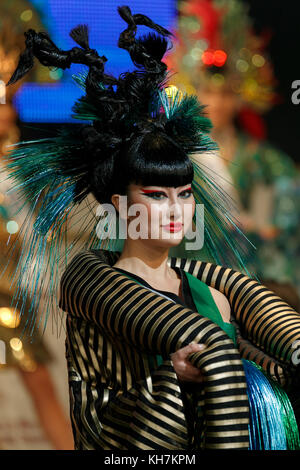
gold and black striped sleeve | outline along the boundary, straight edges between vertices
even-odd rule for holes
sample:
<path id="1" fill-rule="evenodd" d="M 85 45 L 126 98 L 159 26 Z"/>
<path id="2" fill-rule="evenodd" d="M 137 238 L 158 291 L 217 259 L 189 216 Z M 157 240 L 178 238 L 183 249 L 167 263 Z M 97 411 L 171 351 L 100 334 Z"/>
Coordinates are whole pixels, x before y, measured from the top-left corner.
<path id="1" fill-rule="evenodd" d="M 102 328 L 107 334 L 124 341 L 150 354 L 159 354 L 165 357 L 192 342 L 204 343 L 208 346 L 213 346 L 219 343 L 223 344 L 223 350 L 234 351 L 233 343 L 220 327 L 204 316 L 166 299 L 132 281 L 98 259 L 92 252 L 82 252 L 73 259 L 61 279 L 60 308 L 72 315 L 93 322 Z M 196 365 L 202 354 L 193 354 Z"/>

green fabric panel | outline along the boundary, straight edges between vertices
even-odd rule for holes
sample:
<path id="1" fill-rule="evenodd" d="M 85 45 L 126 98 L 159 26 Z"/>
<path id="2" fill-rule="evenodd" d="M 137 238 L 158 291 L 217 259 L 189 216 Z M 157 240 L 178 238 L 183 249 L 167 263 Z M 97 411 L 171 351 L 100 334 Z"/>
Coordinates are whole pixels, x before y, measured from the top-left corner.
<path id="1" fill-rule="evenodd" d="M 230 323 L 224 322 L 217 306 L 212 295 L 208 285 L 201 281 L 199 279 L 187 272 L 185 272 L 187 277 L 191 291 L 192 296 L 197 309 L 197 312 L 204 316 L 208 318 L 215 323 L 220 326 L 234 342 L 236 346 L 236 334 L 235 327 Z"/>

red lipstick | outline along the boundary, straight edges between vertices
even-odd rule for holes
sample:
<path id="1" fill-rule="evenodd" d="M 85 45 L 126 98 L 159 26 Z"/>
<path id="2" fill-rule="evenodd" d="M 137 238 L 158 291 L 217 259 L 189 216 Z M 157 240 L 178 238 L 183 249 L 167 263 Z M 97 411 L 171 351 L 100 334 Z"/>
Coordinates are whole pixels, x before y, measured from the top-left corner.
<path id="1" fill-rule="evenodd" d="M 163 225 L 163 228 L 171 232 L 178 232 L 182 230 L 183 223 L 171 223 L 167 225 Z"/>

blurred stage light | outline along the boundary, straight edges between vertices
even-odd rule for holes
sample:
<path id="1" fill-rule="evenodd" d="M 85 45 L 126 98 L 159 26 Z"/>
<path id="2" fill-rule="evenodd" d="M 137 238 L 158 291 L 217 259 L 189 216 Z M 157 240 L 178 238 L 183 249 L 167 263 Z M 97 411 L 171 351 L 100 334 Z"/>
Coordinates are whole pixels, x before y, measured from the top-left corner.
<path id="1" fill-rule="evenodd" d="M 19 325 L 20 321 L 19 314 L 7 307 L 1 307 L 0 310 L 0 325 L 4 326 L 8 328 L 15 328 Z"/>

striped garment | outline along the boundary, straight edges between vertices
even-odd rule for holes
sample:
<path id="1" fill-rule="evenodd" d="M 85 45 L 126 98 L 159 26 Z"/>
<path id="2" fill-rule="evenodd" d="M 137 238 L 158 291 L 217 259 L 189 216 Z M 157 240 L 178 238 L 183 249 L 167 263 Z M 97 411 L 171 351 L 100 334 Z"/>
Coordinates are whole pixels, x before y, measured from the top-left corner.
<path id="1" fill-rule="evenodd" d="M 66 357 L 68 366 L 71 419 L 76 449 L 129 450 L 133 449 L 152 450 L 158 449 L 187 450 L 202 448 L 211 449 L 249 449 L 249 410 L 245 376 L 240 354 L 229 337 L 219 327 L 204 316 L 205 312 L 196 313 L 159 295 L 146 289 L 111 267 L 117 260 L 120 253 L 103 250 L 92 250 L 80 253 L 72 259 L 61 279 L 59 307 L 67 313 Z M 244 356 L 257 355 L 260 362 L 280 381 L 292 375 L 295 368 L 291 365 L 292 342 L 300 338 L 300 315 L 268 289 L 245 275 L 231 269 L 205 262 L 170 257 L 168 262 L 171 267 L 178 266 L 226 295 L 231 305 L 233 316 L 246 340 L 240 339 L 240 350 Z M 189 357 L 193 365 L 200 367 L 205 379 L 203 385 L 188 401 L 194 404 L 194 410 L 187 410 L 186 394 L 181 388 L 169 355 L 192 342 L 205 343 L 206 349 Z M 161 355 L 164 360 L 154 371 L 149 369 L 149 356 Z M 254 343 L 259 349 L 249 348 Z"/>

